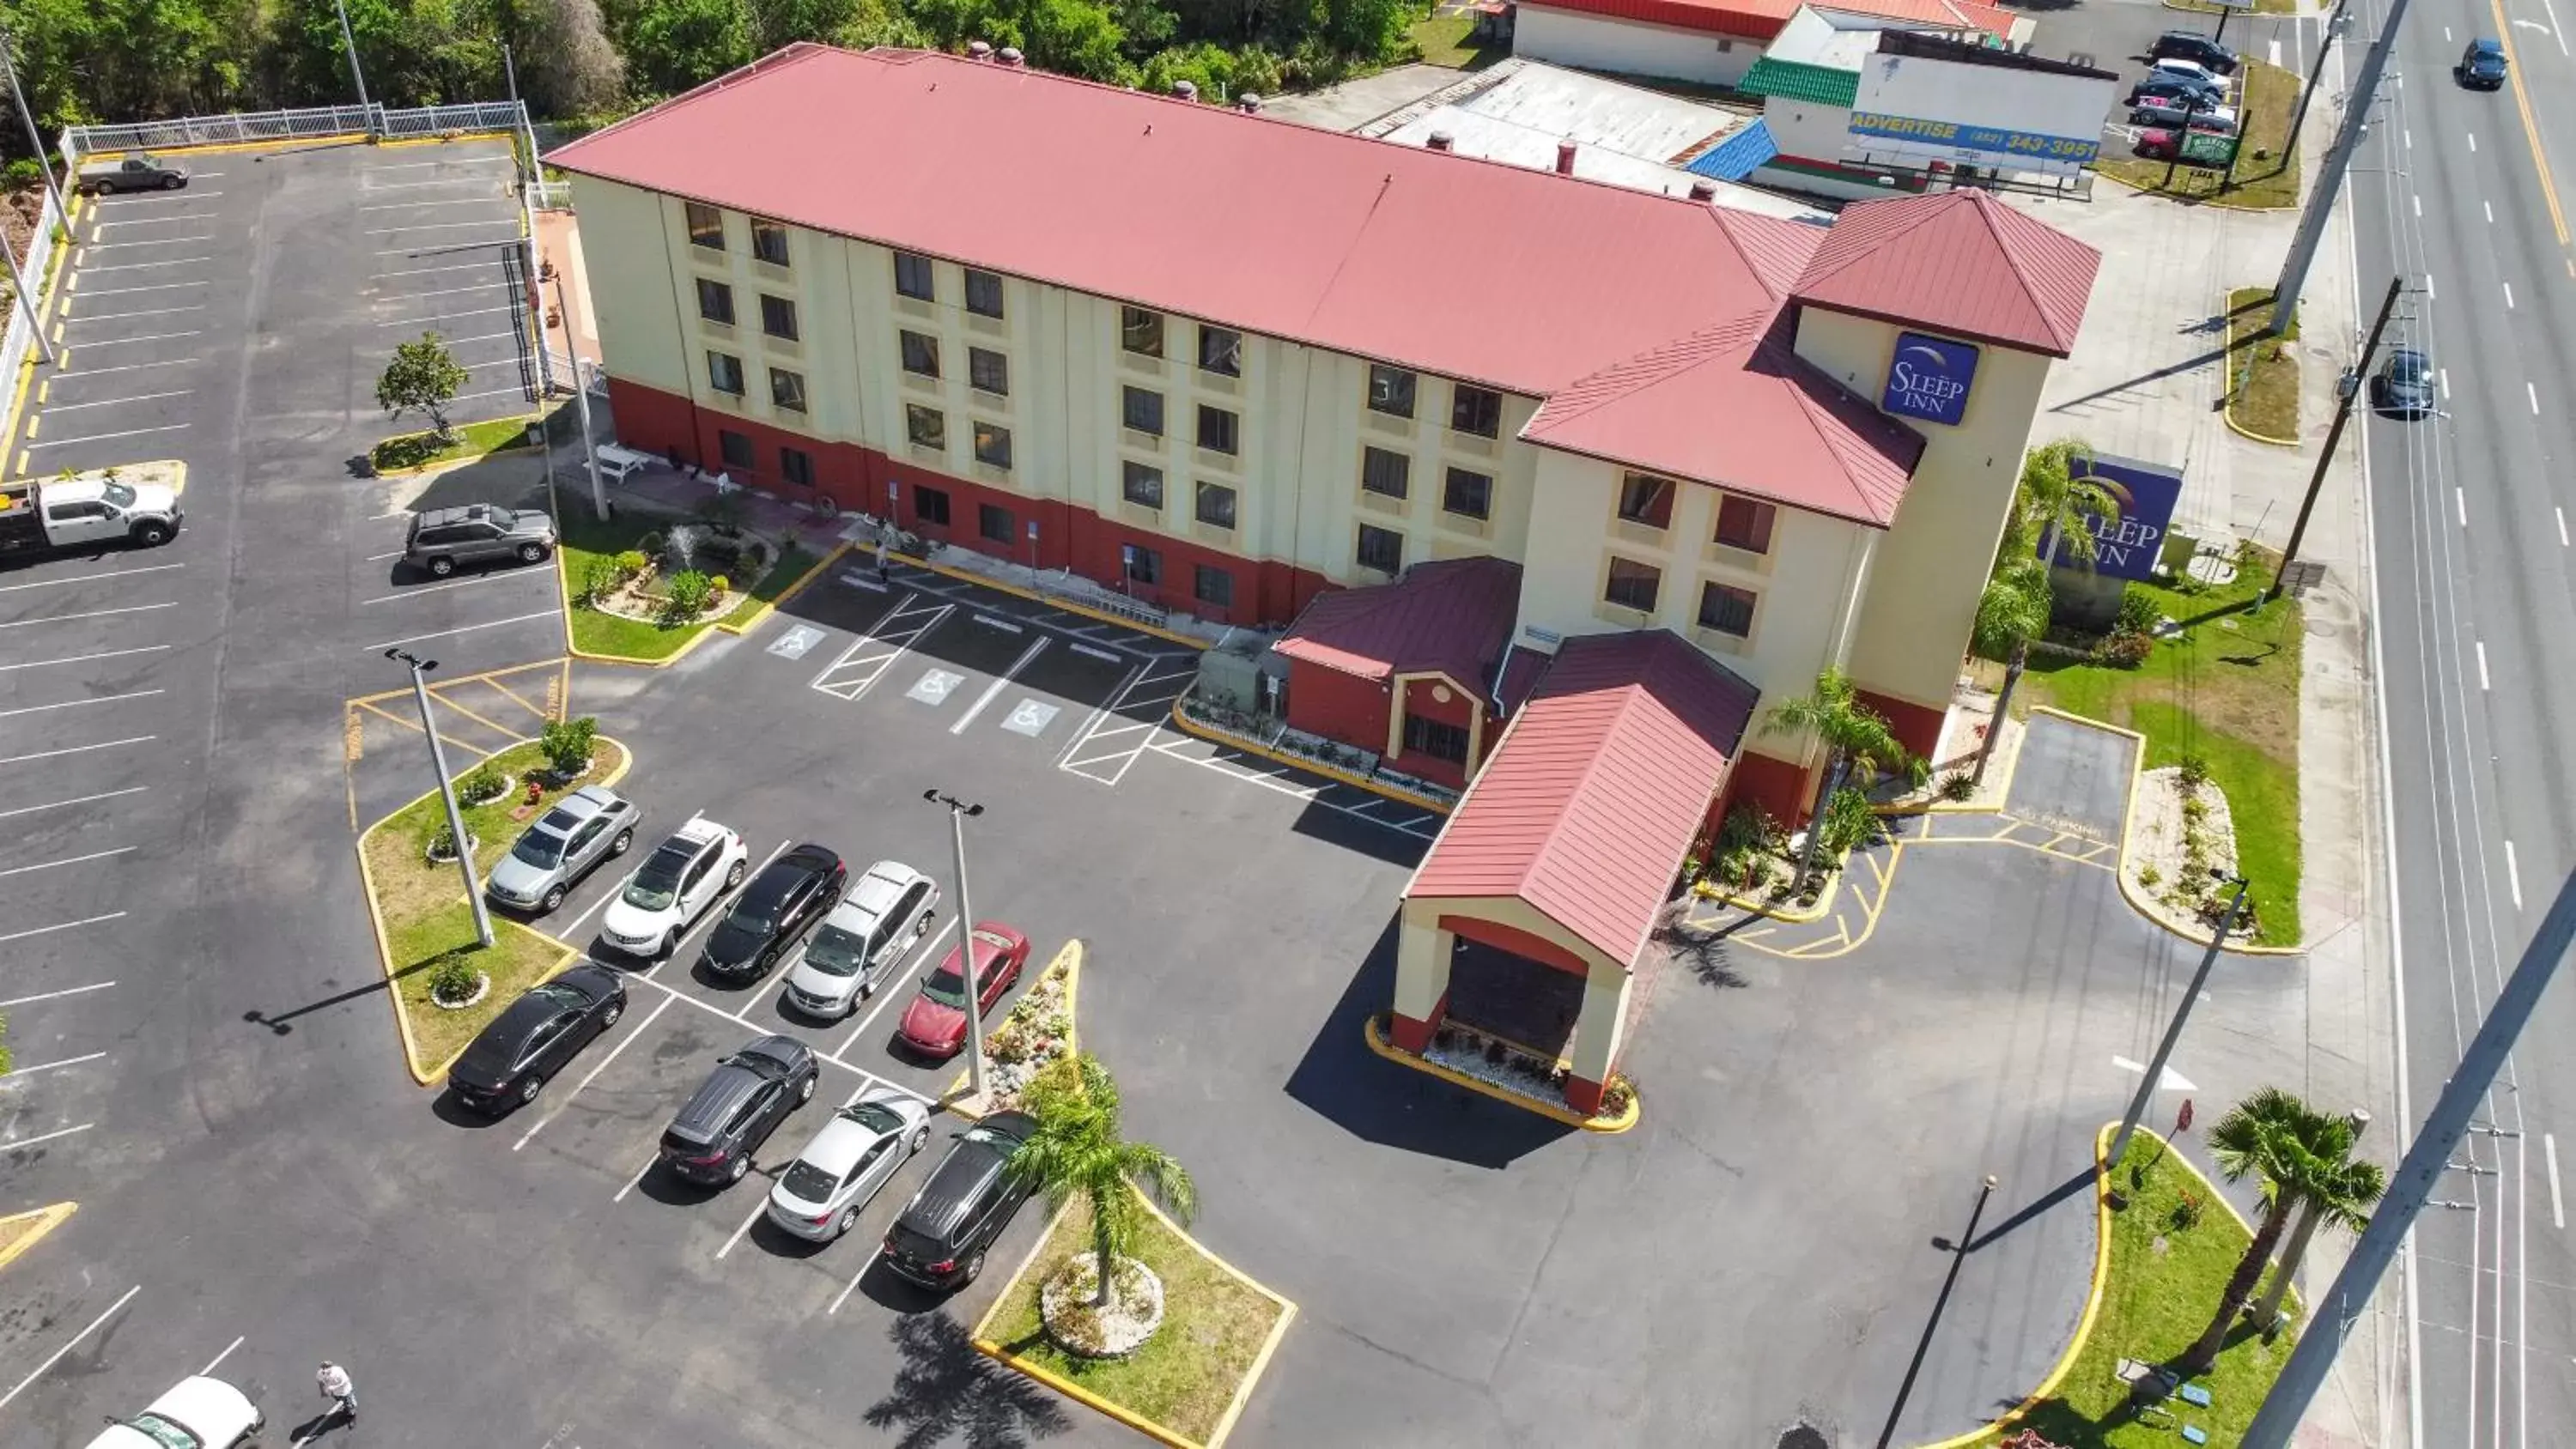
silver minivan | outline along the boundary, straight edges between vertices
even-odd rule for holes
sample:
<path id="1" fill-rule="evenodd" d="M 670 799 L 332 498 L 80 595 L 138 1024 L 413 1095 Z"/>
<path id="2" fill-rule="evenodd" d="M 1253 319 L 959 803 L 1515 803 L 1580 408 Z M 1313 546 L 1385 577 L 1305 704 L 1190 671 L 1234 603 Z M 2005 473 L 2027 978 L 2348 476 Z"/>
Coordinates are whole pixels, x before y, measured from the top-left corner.
<path id="1" fill-rule="evenodd" d="M 784 984 L 782 1004 L 809 1018 L 836 1019 L 852 1013 L 860 1000 L 867 998 L 928 929 L 940 894 L 937 886 L 921 872 L 899 861 L 878 861 L 854 881 L 843 900 L 807 939 L 800 957 Z"/>

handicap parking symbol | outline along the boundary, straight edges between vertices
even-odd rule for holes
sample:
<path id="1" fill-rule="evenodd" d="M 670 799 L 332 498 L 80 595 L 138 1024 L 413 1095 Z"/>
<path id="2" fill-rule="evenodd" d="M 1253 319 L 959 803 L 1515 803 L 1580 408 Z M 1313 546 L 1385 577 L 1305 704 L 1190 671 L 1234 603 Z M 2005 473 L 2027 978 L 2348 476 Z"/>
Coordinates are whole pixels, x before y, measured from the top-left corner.
<path id="1" fill-rule="evenodd" d="M 907 692 L 908 698 L 930 705 L 940 705 L 963 681 L 964 675 L 952 671 L 934 668 L 927 671 Z"/>
<path id="2" fill-rule="evenodd" d="M 1001 725 L 1006 730 L 1034 738 L 1039 735 L 1059 712 L 1059 707 L 1033 699 L 1024 699 L 1018 703 Z"/>
<path id="3" fill-rule="evenodd" d="M 767 647 L 767 652 L 791 660 L 799 659 L 824 637 L 821 630 L 803 625 L 796 625 Z"/>

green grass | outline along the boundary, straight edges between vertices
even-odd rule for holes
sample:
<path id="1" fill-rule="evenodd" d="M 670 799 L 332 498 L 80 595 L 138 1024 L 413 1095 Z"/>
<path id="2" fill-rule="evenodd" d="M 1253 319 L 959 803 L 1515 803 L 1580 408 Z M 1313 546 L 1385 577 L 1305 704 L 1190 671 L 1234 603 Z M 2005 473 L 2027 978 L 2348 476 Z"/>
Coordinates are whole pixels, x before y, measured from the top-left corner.
<path id="1" fill-rule="evenodd" d="M 2185 754 L 2199 754 L 2229 801 L 2240 870 L 2248 877 L 2260 944 L 2299 944 L 2298 888 L 2301 868 L 2298 766 L 2299 688 L 2303 635 L 2300 604 L 2286 595 L 2252 615 L 2247 608 L 2269 582 L 2277 557 L 2267 553 L 2226 586 L 2187 593 L 2135 583 L 2186 629 L 2179 639 L 2159 641 L 2143 666 L 2133 670 L 2033 655 L 2021 698 L 2135 730 L 2146 736 L 2146 769 L 2178 765 Z"/>
<path id="2" fill-rule="evenodd" d="M 2295 1342 L 2288 1330 L 2271 1343 L 2240 1325 L 2211 1372 L 2192 1381 L 2211 1390 L 2212 1404 L 2206 1410 L 2168 1399 L 2173 1418 L 2134 1419 L 2127 1410 L 2128 1386 L 2115 1376 L 2121 1357 L 2160 1364 L 2183 1352 L 2205 1329 L 2251 1236 L 2203 1180 L 2151 1133 L 2141 1131 L 2110 1179 L 2128 1196 L 2128 1206 L 2111 1214 L 2111 1268 L 2098 1316 L 2072 1368 L 2056 1390 L 2024 1419 L 1978 1443 L 1985 1446 L 2028 1427 L 2067 1449 L 2170 1449 L 2181 1444 L 2180 1423 L 2205 1429 L 2211 1449 L 2237 1445 Z M 2204 1205 L 2196 1223 L 2182 1227 L 2175 1211 L 2186 1191 Z M 2128 1171 L 2131 1164 L 2150 1164 L 2135 1187 Z"/>
<path id="3" fill-rule="evenodd" d="M 1283 1310 L 1282 1306 L 1215 1262 L 1148 1213 L 1136 1254 L 1163 1282 L 1167 1306 L 1165 1322 L 1152 1340 L 1129 1359 L 1113 1361 L 1082 1359 L 1057 1349 L 1042 1329 L 1039 1307 L 1040 1285 L 1087 1242 L 1089 1212 L 1079 1204 L 1058 1222 L 1027 1270 L 1007 1286 L 981 1331 L 1008 1353 L 1194 1441 L 1205 1443 L 1218 1427 Z"/>
<path id="4" fill-rule="evenodd" d="M 2130 157 L 2098 161 L 2096 170 L 2141 190 L 2183 198 L 2224 200 L 2230 205 L 2252 209 L 2290 208 L 2298 204 L 2299 169 L 2296 151 L 2290 144 L 2289 130 L 2300 87 L 2300 77 L 2286 69 L 2248 60 L 2240 71 L 2244 78 L 2240 109 L 2243 139 L 2231 187 L 2224 171 Z"/>
<path id="5" fill-rule="evenodd" d="M 466 423 L 452 429 L 451 441 L 441 446 L 430 432 L 407 433 L 383 440 L 371 449 L 370 465 L 379 472 L 473 459 L 507 448 L 527 445 L 527 429 L 537 415 L 520 416 Z"/>
<path id="6" fill-rule="evenodd" d="M 1476 16 L 1468 15 L 1442 16 L 1433 15 L 1415 23 L 1408 32 L 1424 63 L 1466 70 L 1479 69 L 1497 59 L 1501 53 L 1471 39 Z"/>
<path id="7" fill-rule="evenodd" d="M 803 578 L 819 561 L 817 556 L 798 545 L 790 543 L 783 546 L 777 559 L 762 577 L 719 623 L 738 629 L 763 607 L 775 603 L 781 595 Z"/>
<path id="8" fill-rule="evenodd" d="M 2299 371 L 2294 346 L 2298 331 L 2295 313 L 2288 331 L 2276 340 L 2265 335 L 2274 294 L 2271 288 L 2253 287 L 2232 290 L 2228 297 L 2228 415 L 2240 426 L 2267 438 L 2296 441 L 2299 436 Z"/>
<path id="9" fill-rule="evenodd" d="M 721 619 L 711 616 L 677 626 L 631 618 L 575 604 L 568 613 L 573 647 L 586 652 L 651 662 L 669 658 L 701 633 L 721 622 L 739 627 L 764 605 L 772 603 L 816 564 L 817 556 L 795 544 L 786 544 L 771 567 Z M 666 532 L 671 525 L 688 520 L 637 514 L 623 515 L 605 522 L 580 511 L 558 511 L 560 562 L 565 580 L 576 597 L 590 563 L 636 547 L 645 533 Z"/>

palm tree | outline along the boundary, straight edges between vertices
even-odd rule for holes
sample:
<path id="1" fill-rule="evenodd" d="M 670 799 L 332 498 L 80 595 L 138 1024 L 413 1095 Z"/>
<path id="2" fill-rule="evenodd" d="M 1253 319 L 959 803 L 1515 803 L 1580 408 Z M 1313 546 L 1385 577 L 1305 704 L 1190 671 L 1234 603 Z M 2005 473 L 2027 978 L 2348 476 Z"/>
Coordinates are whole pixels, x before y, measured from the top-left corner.
<path id="1" fill-rule="evenodd" d="M 2316 1229 L 2323 1224 L 2337 1226 L 2357 1234 L 2369 1224 L 2369 1209 L 2385 1191 L 2386 1174 L 2378 1164 L 2348 1156 L 2361 1124 L 2346 1118 L 2351 1141 L 2345 1142 L 2343 1159 L 2319 1161 L 2318 1170 L 2301 1183 L 2302 1210 L 2263 1297 L 2251 1314 L 2252 1321 L 2267 1334 L 2277 1331 L 2282 1321 L 2281 1304 Z"/>
<path id="2" fill-rule="evenodd" d="M 1981 783 L 2026 664 L 2029 644 L 2045 633 L 2054 604 L 2048 571 L 2057 560 L 2090 571 L 2096 552 L 2096 538 L 2086 520 L 2092 513 L 2117 520 L 2117 501 L 2099 483 L 2073 477 L 2074 460 L 2090 455 L 2089 445 L 2077 439 L 2060 439 L 2027 454 L 1990 580 L 1980 600 L 1972 632 L 1972 646 L 1979 655 L 2006 662 L 2006 676 L 1970 778 Z M 2054 539 L 2050 559 L 2041 559 L 2039 550 Z"/>
<path id="3" fill-rule="evenodd" d="M 1981 596 L 1973 625 L 1972 646 L 1981 656 L 2004 659 L 2007 668 L 1991 719 L 1971 774 L 1972 782 L 1981 782 L 2008 716 L 2010 702 L 2026 667 L 2029 643 L 2046 633 L 2053 601 L 2045 565 L 2034 556 L 2025 556 L 2000 565 Z"/>
<path id="4" fill-rule="evenodd" d="M 1897 741 L 1885 719 L 1858 700 L 1854 684 L 1838 669 L 1829 668 L 1818 675 L 1812 694 L 1781 700 L 1766 713 L 1764 732 L 1806 731 L 1816 733 L 1828 747 L 1828 763 L 1811 811 L 1796 882 L 1802 890 L 1809 883 L 1828 804 L 1843 784 L 1847 773 L 1868 785 L 1884 772 L 1902 773 L 1919 780 L 1925 767 Z"/>
<path id="5" fill-rule="evenodd" d="M 2213 1366 L 2230 1329 L 2248 1301 L 2293 1211 L 2305 1201 L 2337 1202 L 2354 1212 L 2376 1196 L 2381 1185 L 2375 1165 L 2350 1161 L 2355 1129 L 2350 1121 L 2319 1112 L 2294 1095 L 2277 1088 L 2262 1088 L 2233 1109 L 2210 1132 L 2209 1143 L 2222 1174 L 2232 1183 L 2254 1175 L 2260 1182 L 2263 1216 L 2228 1283 L 2209 1326 L 2176 1362 L 2185 1375 L 2205 1373 Z"/>
<path id="6" fill-rule="evenodd" d="M 1138 1186 L 1151 1191 L 1175 1220 L 1185 1226 L 1194 1218 L 1197 1203 L 1193 1181 L 1176 1160 L 1157 1146 L 1123 1139 L 1118 1091 L 1111 1077 L 1091 1054 L 1050 1066 L 1031 1084 L 1024 1103 L 1037 1127 L 1011 1157 L 1007 1169 L 1022 1182 L 1045 1193 L 1051 1209 L 1060 1211 L 1070 1200 L 1083 1200 L 1090 1208 L 1096 1272 L 1095 1307 L 1108 1304 L 1114 1259 L 1130 1255 L 1143 1224 Z"/>

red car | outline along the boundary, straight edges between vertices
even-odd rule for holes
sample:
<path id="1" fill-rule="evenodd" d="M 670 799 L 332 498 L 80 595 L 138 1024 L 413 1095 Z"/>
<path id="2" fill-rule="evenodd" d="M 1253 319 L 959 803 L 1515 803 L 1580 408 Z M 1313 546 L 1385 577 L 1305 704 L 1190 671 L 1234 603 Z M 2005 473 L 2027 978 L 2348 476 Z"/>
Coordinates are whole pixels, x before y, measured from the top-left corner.
<path id="1" fill-rule="evenodd" d="M 896 1040 L 911 1052 L 935 1060 L 951 1058 L 963 1049 L 966 1032 L 962 947 L 954 948 L 922 983 L 919 994 L 907 1007 L 898 1026 Z M 981 1000 L 979 1015 L 988 1019 L 996 1002 L 1019 979 L 1029 952 L 1028 938 L 1013 928 L 997 922 L 979 922 L 970 933 Z"/>

